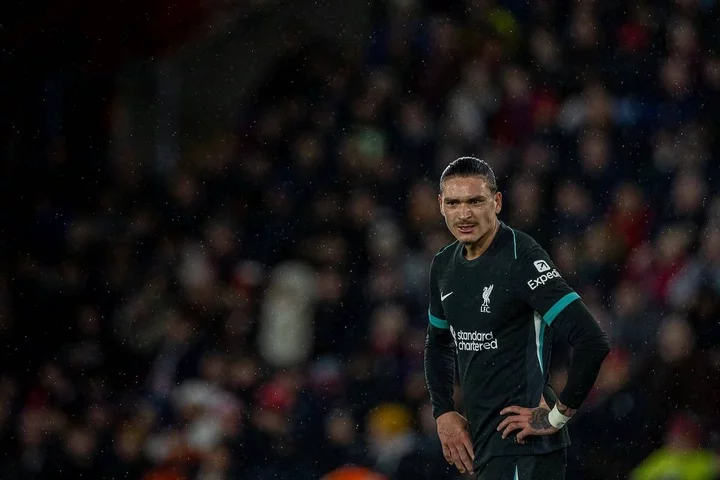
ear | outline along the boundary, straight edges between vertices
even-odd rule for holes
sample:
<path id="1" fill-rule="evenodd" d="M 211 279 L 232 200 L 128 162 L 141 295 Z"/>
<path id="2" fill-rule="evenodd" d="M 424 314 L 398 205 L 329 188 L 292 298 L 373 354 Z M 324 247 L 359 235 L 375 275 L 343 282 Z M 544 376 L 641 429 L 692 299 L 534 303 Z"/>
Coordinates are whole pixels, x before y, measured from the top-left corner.
<path id="1" fill-rule="evenodd" d="M 500 192 L 496 192 L 495 195 L 495 211 L 496 215 L 499 214 L 502 208 L 502 195 Z"/>
<path id="2" fill-rule="evenodd" d="M 445 217 L 444 206 L 442 196 L 442 194 L 438 194 L 438 201 L 440 209 L 441 214 Z"/>

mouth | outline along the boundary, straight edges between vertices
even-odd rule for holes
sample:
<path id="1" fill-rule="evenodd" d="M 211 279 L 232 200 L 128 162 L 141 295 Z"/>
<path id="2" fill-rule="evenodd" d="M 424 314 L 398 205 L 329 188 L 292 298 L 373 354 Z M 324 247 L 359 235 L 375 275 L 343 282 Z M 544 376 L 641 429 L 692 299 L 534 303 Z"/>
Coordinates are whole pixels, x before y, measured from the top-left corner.
<path id="1" fill-rule="evenodd" d="M 460 233 L 467 234 L 472 233 L 473 229 L 474 229 L 475 225 L 469 224 L 471 225 L 457 225 L 456 227 Z"/>

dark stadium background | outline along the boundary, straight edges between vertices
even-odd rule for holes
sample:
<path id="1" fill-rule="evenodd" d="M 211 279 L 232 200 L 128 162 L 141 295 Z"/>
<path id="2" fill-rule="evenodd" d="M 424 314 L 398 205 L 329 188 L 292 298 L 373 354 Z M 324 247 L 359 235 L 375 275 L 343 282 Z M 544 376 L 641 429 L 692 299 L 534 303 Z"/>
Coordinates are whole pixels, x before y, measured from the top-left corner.
<path id="1" fill-rule="evenodd" d="M 544 0 L 364 1 L 199 0 L 45 1 L 4 4 L 0 25 L 0 153 L 0 479 L 136 479 L 140 480 L 460 478 L 443 464 L 422 376 L 427 270 L 433 253 L 450 240 L 436 208 L 437 178 L 450 159 L 467 154 L 484 158 L 495 168 L 505 200 L 501 219 L 537 238 L 610 335 L 613 349 L 588 400 L 571 424 L 568 479 L 717 479 L 720 449 L 720 155 L 717 114 L 720 109 L 719 7 L 715 0 L 617 2 Z M 568 358 L 567 346 L 557 345 L 551 382 L 561 389 Z"/>

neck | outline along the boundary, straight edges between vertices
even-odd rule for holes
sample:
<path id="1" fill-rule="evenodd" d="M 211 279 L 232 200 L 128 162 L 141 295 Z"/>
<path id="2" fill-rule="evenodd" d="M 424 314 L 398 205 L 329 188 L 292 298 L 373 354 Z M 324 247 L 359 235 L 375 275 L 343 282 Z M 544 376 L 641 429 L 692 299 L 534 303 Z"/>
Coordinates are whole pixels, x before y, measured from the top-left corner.
<path id="1" fill-rule="evenodd" d="M 465 245 L 465 256 L 467 260 L 473 260 L 481 256 L 488 249 L 499 229 L 500 222 L 496 219 L 494 227 L 484 236 L 479 239 L 474 243 Z"/>

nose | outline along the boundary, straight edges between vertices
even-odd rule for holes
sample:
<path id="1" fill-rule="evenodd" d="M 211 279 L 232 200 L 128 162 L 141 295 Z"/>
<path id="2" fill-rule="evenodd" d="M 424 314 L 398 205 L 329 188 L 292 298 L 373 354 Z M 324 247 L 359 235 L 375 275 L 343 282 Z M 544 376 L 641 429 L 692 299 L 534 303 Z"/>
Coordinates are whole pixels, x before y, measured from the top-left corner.
<path id="1" fill-rule="evenodd" d="M 463 203 L 460 207 L 459 212 L 459 217 L 465 219 L 470 217 L 471 215 L 471 210 L 468 205 L 464 204 Z"/>

